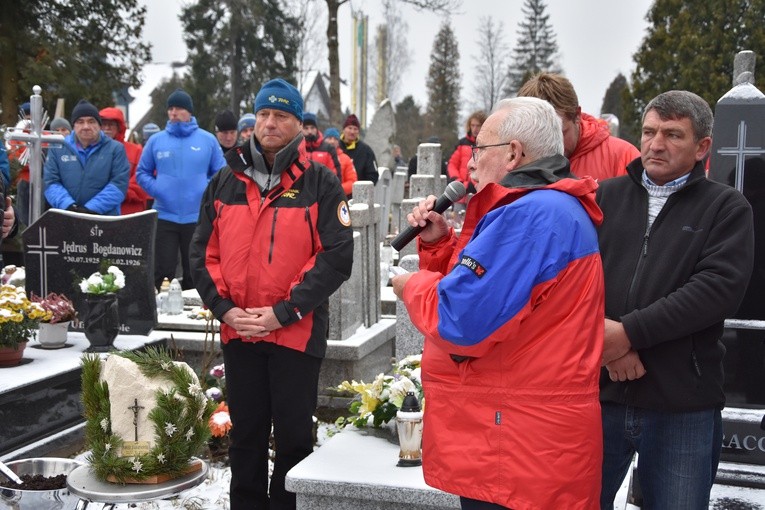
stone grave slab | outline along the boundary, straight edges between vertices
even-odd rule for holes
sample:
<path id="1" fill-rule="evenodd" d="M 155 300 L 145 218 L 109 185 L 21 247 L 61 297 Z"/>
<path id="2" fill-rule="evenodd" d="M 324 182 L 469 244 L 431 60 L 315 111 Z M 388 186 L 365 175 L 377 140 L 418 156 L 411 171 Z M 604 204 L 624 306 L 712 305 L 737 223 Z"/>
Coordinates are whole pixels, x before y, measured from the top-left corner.
<path id="1" fill-rule="evenodd" d="M 22 234 L 25 246 L 26 292 L 40 295 L 55 292 L 67 295 L 75 304 L 76 309 L 85 310 L 85 298 L 78 285 L 82 278 L 86 278 L 98 270 L 102 260 L 107 259 L 124 272 L 127 286 L 119 292 L 120 334 L 147 335 L 157 324 L 157 315 L 155 293 L 153 282 L 154 251 L 157 213 L 152 210 L 124 216 L 107 216 L 83 214 L 55 209 L 50 209 L 36 222 L 28 227 Z M 76 319 L 70 327 L 72 331 L 84 331 L 84 324 Z"/>

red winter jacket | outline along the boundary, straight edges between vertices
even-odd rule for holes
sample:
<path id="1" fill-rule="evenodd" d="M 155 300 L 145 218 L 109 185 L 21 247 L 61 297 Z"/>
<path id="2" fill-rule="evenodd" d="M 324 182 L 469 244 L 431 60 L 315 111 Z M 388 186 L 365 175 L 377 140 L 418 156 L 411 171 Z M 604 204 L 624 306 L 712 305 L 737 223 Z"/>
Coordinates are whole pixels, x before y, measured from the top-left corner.
<path id="1" fill-rule="evenodd" d="M 465 187 L 469 193 L 475 193 L 475 188 L 474 184 L 470 176 L 467 167 L 469 161 L 472 156 L 472 151 L 471 147 L 475 144 L 475 139 L 472 135 L 468 134 L 464 138 L 460 139 L 458 145 L 448 161 L 448 174 L 449 180 L 459 180 Z M 459 202 L 464 203 L 464 198 Z"/>
<path id="2" fill-rule="evenodd" d="M 147 207 L 147 201 L 150 197 L 136 181 L 136 169 L 142 153 L 142 146 L 125 140 L 126 125 L 123 113 L 119 108 L 111 107 L 103 108 L 99 113 L 100 117 L 104 120 L 110 120 L 118 122 L 118 132 L 115 140 L 119 142 L 124 146 L 130 166 L 130 175 L 127 192 L 125 199 L 121 205 L 121 214 L 124 215 L 144 211 Z"/>
<path id="3" fill-rule="evenodd" d="M 626 174 L 626 168 L 628 164 L 641 154 L 639 150 L 629 142 L 612 136 L 605 122 L 585 113 L 581 113 L 580 138 L 574 151 L 569 157 L 572 173 L 579 177 L 589 176 L 598 181 Z"/>
<path id="4" fill-rule="evenodd" d="M 568 179 L 568 162 L 561 156 L 540 160 L 514 172 L 501 185 L 489 184 L 471 199 L 462 233 L 457 241 L 452 234 L 433 244 L 420 243 L 420 271 L 409 278 L 402 297 L 414 325 L 426 337 L 421 370 L 426 399 L 423 433 L 423 470 L 426 483 L 447 492 L 520 510 L 559 509 L 590 510 L 599 506 L 602 454 L 602 434 L 598 388 L 603 338 L 604 282 L 595 229 L 603 217 L 594 199 L 596 184 L 590 179 Z M 512 179 L 523 178 L 525 188 L 513 187 Z"/>

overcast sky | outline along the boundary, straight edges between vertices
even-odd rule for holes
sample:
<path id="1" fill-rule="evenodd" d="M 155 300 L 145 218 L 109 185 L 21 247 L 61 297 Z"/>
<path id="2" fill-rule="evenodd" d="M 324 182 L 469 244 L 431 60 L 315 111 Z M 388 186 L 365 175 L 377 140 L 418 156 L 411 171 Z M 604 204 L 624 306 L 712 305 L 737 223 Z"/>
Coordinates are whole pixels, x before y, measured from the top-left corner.
<path id="1" fill-rule="evenodd" d="M 646 35 L 645 16 L 653 0 L 547 0 L 547 9 L 560 51 L 561 63 L 564 73 L 573 83 L 584 111 L 598 115 L 606 88 L 621 71 L 628 79 L 634 67 L 632 56 Z M 161 79 L 173 74 L 168 64 L 185 60 L 186 54 L 179 17 L 181 6 L 190 0 L 138 0 L 148 8 L 144 37 L 152 43 L 154 63 L 144 69 L 144 86 L 132 94 L 137 97 L 130 109 L 130 123 L 137 122 L 149 107 L 149 94 Z M 472 76 L 479 53 L 480 17 L 490 15 L 505 26 L 505 42 L 511 47 L 515 46 L 517 25 L 523 18 L 521 10 L 524 0 L 463 0 L 461 12 L 451 16 L 452 26 L 459 44 L 463 99 L 473 95 Z M 420 12 L 402 4 L 402 14 L 409 26 L 408 42 L 411 48 L 412 63 L 404 77 L 401 90 L 413 95 L 417 103 L 424 108 L 427 102 L 426 78 L 434 39 L 443 18 L 430 13 Z M 361 11 L 369 16 L 370 46 L 376 26 L 382 21 L 379 0 L 352 0 L 339 9 L 341 74 L 343 79 L 350 79 L 352 13 Z M 152 119 L 163 125 L 166 119 Z M 468 114 L 466 105 L 463 115 Z"/>

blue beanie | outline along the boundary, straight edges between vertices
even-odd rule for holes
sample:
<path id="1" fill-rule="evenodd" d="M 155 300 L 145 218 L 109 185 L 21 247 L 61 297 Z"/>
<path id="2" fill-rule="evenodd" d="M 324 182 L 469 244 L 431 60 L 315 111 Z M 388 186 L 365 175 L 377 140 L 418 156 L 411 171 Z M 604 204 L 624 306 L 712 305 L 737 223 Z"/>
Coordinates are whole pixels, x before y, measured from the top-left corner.
<path id="1" fill-rule="evenodd" d="M 188 111 L 193 114 L 193 102 L 191 96 L 180 88 L 171 93 L 167 100 L 167 108 L 176 107 L 182 108 Z"/>
<path id="2" fill-rule="evenodd" d="M 303 113 L 303 124 L 306 125 L 310 125 L 317 126 L 317 118 L 316 114 L 308 112 Z"/>
<path id="3" fill-rule="evenodd" d="M 303 121 L 303 100 L 298 90 L 292 85 L 282 79 L 278 78 L 269 81 L 262 86 L 256 97 L 254 105 L 254 113 L 266 108 L 282 110 L 295 116 L 298 120 Z"/>
<path id="4" fill-rule="evenodd" d="M 335 138 L 340 139 L 340 134 L 337 128 L 332 127 L 325 130 L 324 134 L 324 138 Z"/>
<path id="5" fill-rule="evenodd" d="M 31 110 L 31 106 L 30 102 L 25 102 L 20 105 L 20 110 L 26 115 L 30 115 Z"/>
<path id="6" fill-rule="evenodd" d="M 239 119 L 238 123 L 237 128 L 239 132 L 246 128 L 254 128 L 256 123 L 256 118 L 254 114 L 250 113 L 246 113 Z"/>
<path id="7" fill-rule="evenodd" d="M 72 111 L 71 118 L 71 124 L 74 125 L 79 118 L 86 117 L 93 117 L 100 126 L 102 122 L 97 108 L 92 104 L 85 99 L 81 99 L 77 104 Z"/>
<path id="8" fill-rule="evenodd" d="M 144 140 L 148 140 L 150 136 L 160 131 L 160 127 L 154 123 L 148 123 L 143 126 L 142 131 L 143 136 Z"/>

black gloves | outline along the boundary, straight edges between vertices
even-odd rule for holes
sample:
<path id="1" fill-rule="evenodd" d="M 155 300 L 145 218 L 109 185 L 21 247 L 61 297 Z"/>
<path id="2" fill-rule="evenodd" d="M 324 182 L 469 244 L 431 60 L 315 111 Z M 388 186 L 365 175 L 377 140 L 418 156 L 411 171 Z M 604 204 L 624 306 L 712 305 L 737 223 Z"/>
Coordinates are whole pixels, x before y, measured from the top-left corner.
<path id="1" fill-rule="evenodd" d="M 71 204 L 67 209 L 68 211 L 72 211 L 81 213 L 92 214 L 98 214 L 98 213 L 83 206 L 79 206 L 76 204 Z"/>

